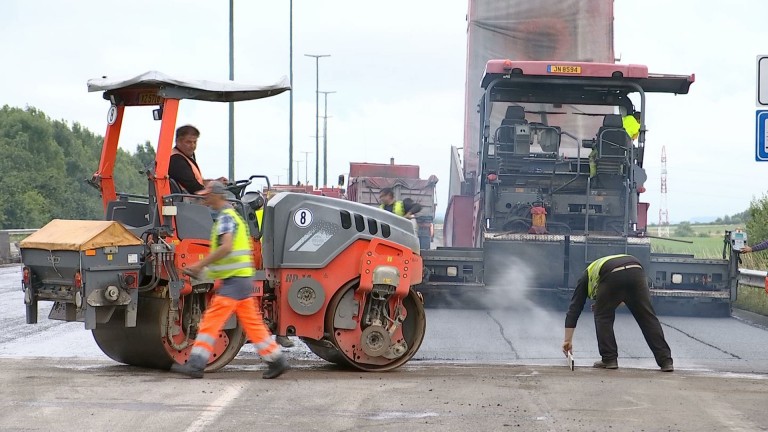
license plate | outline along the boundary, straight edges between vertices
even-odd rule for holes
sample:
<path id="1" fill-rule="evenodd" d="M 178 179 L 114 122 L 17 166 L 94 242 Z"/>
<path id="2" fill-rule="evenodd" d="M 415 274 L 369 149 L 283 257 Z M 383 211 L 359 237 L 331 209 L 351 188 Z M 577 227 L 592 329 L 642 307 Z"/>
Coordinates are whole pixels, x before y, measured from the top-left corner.
<path id="1" fill-rule="evenodd" d="M 163 99 L 159 95 L 152 93 L 140 93 L 138 103 L 140 105 L 157 105 L 161 104 Z"/>
<path id="2" fill-rule="evenodd" d="M 575 74 L 581 74 L 581 66 L 554 65 L 548 65 L 547 70 L 550 73 Z"/>

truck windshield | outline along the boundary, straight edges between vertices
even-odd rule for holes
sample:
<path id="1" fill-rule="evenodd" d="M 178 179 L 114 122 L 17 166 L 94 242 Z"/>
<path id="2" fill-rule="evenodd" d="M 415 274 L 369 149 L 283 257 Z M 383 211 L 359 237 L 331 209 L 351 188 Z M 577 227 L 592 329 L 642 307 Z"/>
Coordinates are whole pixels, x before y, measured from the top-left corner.
<path id="1" fill-rule="evenodd" d="M 517 122 L 522 122 L 531 125 L 540 125 L 558 127 L 563 133 L 560 143 L 558 154 L 567 157 L 576 157 L 579 153 L 579 148 L 582 140 L 595 138 L 606 114 L 622 114 L 618 106 L 528 103 L 493 102 L 491 107 L 490 118 L 490 140 L 494 142 L 503 120 L 505 125 Z M 531 148 L 531 153 L 548 153 L 540 148 L 534 138 Z M 524 110 L 524 119 L 519 119 L 519 110 L 509 110 L 509 106 L 521 106 Z M 588 153 L 582 149 L 580 153 L 582 157 L 587 157 Z M 567 136 L 565 133 L 575 136 L 577 139 Z M 518 119 L 508 119 L 512 116 Z M 516 111 L 515 115 L 509 111 Z"/>

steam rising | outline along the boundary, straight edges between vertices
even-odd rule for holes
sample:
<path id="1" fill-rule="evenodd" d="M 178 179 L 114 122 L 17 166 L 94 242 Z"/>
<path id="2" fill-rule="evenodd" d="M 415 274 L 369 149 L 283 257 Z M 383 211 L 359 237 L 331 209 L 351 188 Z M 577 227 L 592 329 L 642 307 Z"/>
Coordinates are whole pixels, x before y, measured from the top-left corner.
<path id="1" fill-rule="evenodd" d="M 518 357 L 532 360 L 562 358 L 560 349 L 564 324 L 564 312 L 561 308 L 547 307 L 546 302 L 555 296 L 552 292 L 534 288 L 535 276 L 532 269 L 522 259 L 513 257 L 497 258 L 486 261 L 486 272 L 493 271 L 493 278 L 486 288 L 486 292 L 480 299 L 482 306 L 488 310 L 488 315 L 502 326 L 505 337 L 514 350 L 515 340 L 527 340 L 519 347 L 533 347 L 529 352 L 518 352 Z M 514 319 L 508 318 L 514 313 Z"/>

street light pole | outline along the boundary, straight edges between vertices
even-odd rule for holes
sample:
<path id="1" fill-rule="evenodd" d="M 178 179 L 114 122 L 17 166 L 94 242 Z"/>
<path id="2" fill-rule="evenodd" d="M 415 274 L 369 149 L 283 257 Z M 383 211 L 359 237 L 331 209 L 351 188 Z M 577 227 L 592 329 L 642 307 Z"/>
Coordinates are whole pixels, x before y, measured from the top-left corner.
<path id="1" fill-rule="evenodd" d="M 299 153 L 303 153 L 305 156 L 305 184 L 309 185 L 308 180 L 308 167 L 307 162 L 309 158 L 308 155 L 313 153 L 314 152 L 305 151 Z"/>
<path id="2" fill-rule="evenodd" d="M 298 160 L 295 160 L 296 168 L 296 172 L 297 182 L 300 182 L 300 168 L 299 163 L 302 161 Z M 290 184 L 293 185 L 293 183 Z"/>
<path id="3" fill-rule="evenodd" d="M 233 182 L 235 178 L 234 169 L 234 103 L 229 101 L 229 179 Z M 234 0 L 230 0 L 229 3 L 229 80 L 234 81 L 234 33 L 233 24 L 234 20 L 233 5 Z"/>
<path id="4" fill-rule="evenodd" d="M 323 57 L 330 57 L 330 55 L 325 55 L 305 54 L 305 56 L 315 58 L 316 62 L 316 127 L 316 131 L 315 135 L 316 141 L 315 152 L 316 156 L 315 161 L 315 185 L 317 186 L 319 183 L 319 59 Z"/>
<path id="5" fill-rule="evenodd" d="M 289 165 L 288 172 L 289 184 L 293 184 L 293 101 L 294 97 L 293 80 L 293 0 L 289 0 L 289 81 L 291 88 L 289 95 Z M 297 178 L 299 177 L 297 172 Z"/>
<path id="6" fill-rule="evenodd" d="M 323 91 L 321 92 L 324 96 L 324 123 L 323 146 L 323 186 L 327 188 L 327 161 L 328 157 L 327 148 L 327 98 L 328 94 L 337 93 L 334 91 Z"/>

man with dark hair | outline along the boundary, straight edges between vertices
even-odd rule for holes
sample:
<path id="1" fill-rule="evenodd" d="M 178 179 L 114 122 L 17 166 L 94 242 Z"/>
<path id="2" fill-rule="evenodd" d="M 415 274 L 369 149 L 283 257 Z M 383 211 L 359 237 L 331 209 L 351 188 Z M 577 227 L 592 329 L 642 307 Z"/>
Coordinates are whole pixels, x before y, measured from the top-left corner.
<path id="1" fill-rule="evenodd" d="M 177 129 L 175 138 L 176 146 L 173 148 L 169 163 L 168 173 L 169 177 L 173 180 L 187 193 L 194 194 L 202 191 L 209 180 L 204 179 L 199 168 L 196 160 L 195 153 L 200 132 L 195 126 L 189 125 L 184 125 Z M 221 177 L 216 180 L 227 184 L 228 179 Z"/>
<path id="2" fill-rule="evenodd" d="M 562 349 L 566 355 L 573 350 L 572 339 L 577 322 L 587 298 L 596 300 L 592 307 L 594 317 L 599 351 L 602 359 L 594 363 L 594 368 L 618 369 L 618 351 L 613 328 L 616 308 L 624 302 L 637 322 L 649 347 L 653 353 L 657 363 L 663 372 L 672 372 L 674 368 L 670 349 L 666 341 L 659 321 L 652 306 L 645 272 L 637 257 L 622 254 L 603 257 L 594 261 L 586 268 L 575 289 L 565 320 L 565 334 Z"/>
<path id="3" fill-rule="evenodd" d="M 395 200 L 394 191 L 390 188 L 383 188 L 380 193 L 380 208 L 400 216 L 405 216 L 406 212 L 402 201 L 398 200 Z"/>

